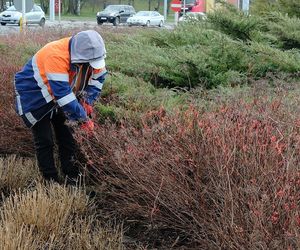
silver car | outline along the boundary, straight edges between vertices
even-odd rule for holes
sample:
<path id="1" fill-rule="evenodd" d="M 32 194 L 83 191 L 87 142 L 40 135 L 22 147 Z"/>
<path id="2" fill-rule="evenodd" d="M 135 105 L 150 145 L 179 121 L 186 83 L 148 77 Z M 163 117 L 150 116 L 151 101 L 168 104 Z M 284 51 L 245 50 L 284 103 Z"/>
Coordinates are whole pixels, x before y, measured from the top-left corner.
<path id="1" fill-rule="evenodd" d="M 1 25 L 11 24 L 15 24 L 20 25 L 20 22 L 22 17 L 22 13 L 16 10 L 15 6 L 10 6 L 8 9 L 0 13 L 0 21 Z M 26 13 L 25 14 L 26 24 L 39 24 L 40 26 L 44 26 L 45 24 L 45 14 L 41 7 L 37 5 L 34 5 L 31 11 Z"/>
<path id="2" fill-rule="evenodd" d="M 127 24 L 130 26 L 135 25 L 148 26 L 146 27 L 153 26 L 157 26 L 162 27 L 164 23 L 164 16 L 163 16 L 159 13 L 156 11 L 139 11 L 133 16 L 127 19 Z"/>

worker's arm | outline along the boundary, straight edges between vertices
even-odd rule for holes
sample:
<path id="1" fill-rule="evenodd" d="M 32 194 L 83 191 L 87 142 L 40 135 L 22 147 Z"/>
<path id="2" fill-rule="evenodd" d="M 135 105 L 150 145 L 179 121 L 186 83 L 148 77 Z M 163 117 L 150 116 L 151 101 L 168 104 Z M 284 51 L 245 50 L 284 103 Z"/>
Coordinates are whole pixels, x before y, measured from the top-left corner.
<path id="1" fill-rule="evenodd" d="M 88 105 L 93 105 L 93 104 L 99 97 L 101 93 L 102 88 L 104 83 L 106 74 L 107 74 L 107 70 L 104 68 L 100 69 L 97 69 L 99 70 L 94 69 L 91 77 L 88 83 L 88 85 L 85 89 L 85 93 L 84 97 L 85 101 Z"/>
<path id="2" fill-rule="evenodd" d="M 45 68 L 46 76 L 48 80 L 52 93 L 55 99 L 58 104 L 63 110 L 67 116 L 69 120 L 78 121 L 86 121 L 88 118 L 86 113 L 84 109 L 80 104 L 77 99 L 75 95 L 72 91 L 69 83 L 69 79 L 68 68 L 59 65 L 67 65 L 64 63 L 59 64 L 61 58 L 49 58 L 45 64 Z"/>

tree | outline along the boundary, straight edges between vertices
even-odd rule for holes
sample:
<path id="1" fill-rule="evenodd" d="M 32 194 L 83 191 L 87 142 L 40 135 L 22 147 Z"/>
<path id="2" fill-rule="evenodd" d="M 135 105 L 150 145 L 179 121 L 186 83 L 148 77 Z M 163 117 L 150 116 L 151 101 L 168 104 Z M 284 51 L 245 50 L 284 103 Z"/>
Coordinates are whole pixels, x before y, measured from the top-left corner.
<path id="1" fill-rule="evenodd" d="M 148 9 L 149 11 L 154 10 L 159 10 L 160 0 L 155 0 L 157 1 L 153 0 L 155 1 L 151 0 L 148 0 Z M 152 10 L 152 3 L 155 2 L 156 2 L 155 6 Z"/>
<path id="2" fill-rule="evenodd" d="M 159 12 L 161 0 L 157 0 L 157 7 L 155 8 L 157 12 L 158 10 Z"/>
<path id="3" fill-rule="evenodd" d="M 9 6 L 12 6 L 13 4 L 12 0 L 0 0 L 0 9 L 1 11 L 5 10 L 7 6 L 6 4 L 7 2 Z"/>
<path id="4" fill-rule="evenodd" d="M 1 0 L 0 3 L 0 10 L 4 10 L 5 5 L 5 1 L 3 0 Z"/>
<path id="5" fill-rule="evenodd" d="M 69 0 L 64 2 L 67 2 L 67 5 L 64 5 L 65 10 L 66 8 L 66 13 L 72 14 L 75 15 L 80 15 L 80 11 L 84 5 L 89 1 L 87 0 Z"/>
<path id="6" fill-rule="evenodd" d="M 40 0 L 40 3 L 41 7 L 45 13 L 48 13 L 49 7 L 49 2 L 51 1 L 47 0 Z"/>
<path id="7" fill-rule="evenodd" d="M 69 0 L 68 3 L 68 7 L 66 12 L 70 14 L 78 15 L 79 14 L 78 11 L 78 5 L 80 0 Z"/>

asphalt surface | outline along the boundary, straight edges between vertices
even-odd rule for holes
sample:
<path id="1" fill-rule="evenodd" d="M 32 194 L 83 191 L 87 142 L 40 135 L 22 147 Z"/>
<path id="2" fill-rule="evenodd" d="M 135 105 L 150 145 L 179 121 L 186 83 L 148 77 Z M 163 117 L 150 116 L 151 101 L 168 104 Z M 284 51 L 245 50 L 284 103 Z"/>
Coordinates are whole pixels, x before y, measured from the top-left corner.
<path id="1" fill-rule="evenodd" d="M 61 28 L 65 29 L 72 28 L 82 28 L 91 29 L 98 26 L 95 19 L 95 21 L 59 21 L 61 22 L 57 21 L 52 22 L 47 20 L 45 25 L 43 28 L 38 25 L 29 25 L 25 26 L 25 29 L 28 30 L 36 31 L 45 29 L 50 28 Z M 4 26 L 0 26 L 0 34 L 2 35 L 20 32 L 20 26 L 8 24 Z M 117 28 L 122 28 L 129 27 L 125 24 L 122 24 L 115 28 L 112 24 L 108 23 L 102 25 L 108 28 L 111 27 L 112 29 Z M 164 29 L 171 29 L 173 28 L 173 24 L 165 24 L 163 28 Z M 149 29 L 154 28 L 159 28 L 157 27 L 149 27 Z"/>

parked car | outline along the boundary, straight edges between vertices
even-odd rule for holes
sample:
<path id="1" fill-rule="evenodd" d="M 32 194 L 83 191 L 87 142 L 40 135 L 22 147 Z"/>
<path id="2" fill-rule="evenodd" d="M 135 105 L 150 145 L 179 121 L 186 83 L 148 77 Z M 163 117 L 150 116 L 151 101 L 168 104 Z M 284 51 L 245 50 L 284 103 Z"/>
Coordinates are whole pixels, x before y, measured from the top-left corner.
<path id="1" fill-rule="evenodd" d="M 20 25 L 20 21 L 22 17 L 22 13 L 16 10 L 15 6 L 10 6 L 8 9 L 3 12 L 0 13 L 0 21 L 1 25 L 11 24 L 15 24 Z M 34 5 L 31 11 L 26 13 L 25 14 L 26 24 L 39 24 L 40 26 L 44 26 L 45 24 L 45 14 L 41 7 L 37 5 Z"/>
<path id="2" fill-rule="evenodd" d="M 188 12 L 184 15 L 183 15 L 179 18 L 179 22 L 186 21 L 193 21 L 202 20 L 206 19 L 206 14 L 202 12 Z"/>
<path id="3" fill-rule="evenodd" d="M 114 26 L 116 26 L 120 24 L 121 23 L 126 23 L 127 19 L 132 16 L 136 13 L 134 8 L 132 6 L 128 5 L 109 5 L 102 11 L 97 13 L 97 22 L 100 26 L 101 25 L 106 22 L 113 23 Z"/>
<path id="4" fill-rule="evenodd" d="M 140 25 L 149 27 L 150 26 L 159 26 L 159 27 L 163 26 L 164 22 L 164 16 L 163 16 L 159 13 L 156 11 L 140 11 L 133 16 L 129 18 L 128 17 L 127 23 L 129 26 L 136 25 Z"/>

